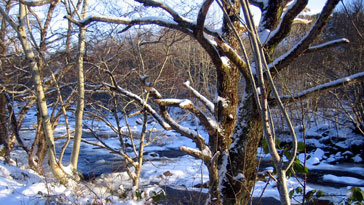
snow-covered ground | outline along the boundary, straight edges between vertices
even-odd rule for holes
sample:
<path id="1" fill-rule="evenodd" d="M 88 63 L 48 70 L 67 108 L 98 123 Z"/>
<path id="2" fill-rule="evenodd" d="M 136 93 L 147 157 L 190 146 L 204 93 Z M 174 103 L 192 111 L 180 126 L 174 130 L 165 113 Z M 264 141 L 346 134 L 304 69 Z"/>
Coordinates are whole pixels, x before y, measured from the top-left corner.
<path id="1" fill-rule="evenodd" d="M 141 174 L 141 186 L 143 199 L 138 201 L 131 200 L 131 192 L 132 186 L 131 181 L 125 171 L 111 172 L 110 170 L 93 180 L 76 183 L 72 182 L 66 187 L 53 179 L 49 170 L 45 169 L 45 176 L 41 176 L 28 168 L 25 152 L 18 147 L 11 153 L 12 164 L 5 164 L 4 159 L 0 157 L 0 204 L 35 204 L 49 202 L 59 202 L 69 204 L 82 204 L 102 202 L 109 202 L 113 204 L 144 204 L 152 201 L 153 196 L 162 192 L 163 187 L 167 186 L 182 190 L 193 190 L 207 193 L 207 188 L 196 188 L 195 185 L 202 184 L 208 181 L 208 171 L 201 161 L 187 155 L 177 155 L 173 157 L 167 157 L 169 152 L 176 152 L 181 145 L 195 148 L 192 141 L 173 132 L 161 131 L 161 126 L 149 123 L 149 129 L 157 130 L 158 134 L 151 145 L 145 148 L 146 157 Z M 329 199 L 338 203 L 344 199 L 352 186 L 364 187 L 364 171 L 361 157 L 357 155 L 352 157 L 357 166 L 353 162 L 352 166 L 334 165 L 330 164 L 332 158 L 345 156 L 343 152 L 335 156 L 329 155 L 321 148 L 325 146 L 319 139 L 313 142 L 318 144 L 317 148 L 308 154 L 307 167 L 311 170 L 330 170 L 345 171 L 362 177 L 361 179 L 353 176 L 336 176 L 332 174 L 324 174 L 320 179 L 323 184 L 307 184 L 307 192 L 314 189 L 322 190 Z M 80 162 L 86 161 L 91 165 L 83 170 L 93 167 L 107 167 L 111 160 L 122 158 L 102 149 L 96 149 L 91 145 L 83 143 L 81 149 L 84 155 L 80 156 Z M 257 182 L 253 193 L 253 197 L 272 197 L 280 199 L 274 180 L 268 180 L 269 184 L 262 181 Z M 111 136 L 104 141 L 113 148 L 121 147 L 118 138 L 112 137 L 113 132 L 100 122 L 88 121 L 88 124 L 98 128 L 98 134 Z M 31 111 L 22 128 L 20 136 L 24 139 L 32 139 L 34 132 L 32 126 L 35 112 Z M 288 179 L 288 184 L 291 189 L 299 187 L 303 179 L 292 177 Z M 139 129 L 137 117 L 129 119 L 130 126 L 137 133 Z M 308 130 L 308 135 L 319 135 L 318 131 L 323 129 L 321 125 Z M 198 124 L 191 118 L 183 124 L 196 130 Z M 57 127 L 55 134 L 60 135 L 65 133 L 65 128 L 62 124 Z M 325 182 L 343 184 L 338 188 L 325 186 Z M 260 156 L 263 161 L 269 160 L 269 155 L 263 154 L 261 149 L 259 149 Z M 326 129 L 333 132 L 345 135 L 346 131 Z M 202 136 L 207 136 L 203 129 L 197 129 Z M 62 147 L 63 141 L 59 140 L 56 144 Z M 297 156 L 303 161 L 303 153 Z M 92 137 L 85 140 L 96 142 Z M 272 166 L 264 169 L 273 170 Z M 89 159 L 85 156 L 95 156 Z M 70 157 L 65 156 L 65 161 Z M 166 156 L 161 155 L 163 152 Z"/>

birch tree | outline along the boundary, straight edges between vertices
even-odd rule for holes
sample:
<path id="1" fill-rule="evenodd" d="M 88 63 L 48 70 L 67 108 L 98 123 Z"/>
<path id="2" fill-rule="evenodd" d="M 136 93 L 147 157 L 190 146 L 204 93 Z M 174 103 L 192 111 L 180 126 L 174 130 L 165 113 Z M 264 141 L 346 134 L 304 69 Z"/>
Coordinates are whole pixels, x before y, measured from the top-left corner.
<path id="1" fill-rule="evenodd" d="M 57 0 L 51 1 L 45 1 L 19 1 L 19 16 L 18 21 L 14 21 L 6 11 L 0 6 L 0 12 L 4 19 L 13 29 L 17 33 L 17 37 L 21 45 L 32 74 L 37 104 L 40 114 L 40 119 L 37 128 L 37 135 L 29 154 L 29 162 L 31 166 L 35 164 L 32 156 L 34 145 L 41 141 L 42 135 L 44 133 L 46 144 L 46 149 L 40 149 L 40 158 L 38 162 L 38 166 L 42 166 L 42 158 L 48 151 L 48 162 L 54 175 L 63 183 L 67 183 L 69 177 L 63 169 L 62 162 L 63 154 L 71 137 L 67 117 L 66 110 L 71 104 L 69 103 L 77 91 L 74 89 L 67 99 L 63 100 L 62 95 L 58 82 L 59 76 L 62 76 L 73 66 L 67 62 L 67 58 L 65 66 L 54 73 L 50 68 L 50 74 L 46 76 L 42 73 L 45 69 L 50 67 L 47 54 L 49 42 L 53 42 L 58 40 L 50 40 L 48 33 L 54 14 L 56 7 L 61 1 Z M 76 119 L 76 131 L 74 144 L 71 159 L 71 164 L 76 172 L 80 145 L 82 133 L 82 120 L 84 105 L 84 93 L 83 60 L 83 56 L 85 52 L 85 28 L 80 28 L 79 47 L 79 52 L 77 64 L 79 72 L 78 79 L 79 79 L 77 92 L 78 96 Z M 59 160 L 57 162 L 53 131 L 61 115 L 64 115 L 66 123 L 68 139 L 63 147 Z M 69 1 L 65 2 L 66 11 L 71 16 L 78 14 L 78 10 L 82 2 L 83 6 L 81 16 L 86 16 L 88 7 L 88 1 L 79 1 L 75 4 Z M 46 93 L 47 90 L 53 92 L 58 90 L 58 98 L 54 105 L 52 113 L 48 113 L 48 107 Z M 35 38 L 36 34 L 32 30 L 29 19 L 30 13 L 34 18 L 38 25 L 39 39 Z M 40 17 L 31 9 L 38 6 L 47 6 L 45 18 Z M 66 52 L 70 53 L 71 36 L 71 32 L 67 32 L 66 48 Z M 62 109 L 56 113 L 58 103 Z M 25 106 L 28 110 L 32 103 Z M 72 30 L 69 25 L 68 31 Z"/>
<path id="2" fill-rule="evenodd" d="M 31 71 L 37 99 L 37 103 L 39 108 L 42 119 L 45 136 L 48 150 L 48 162 L 54 175 L 58 178 L 61 182 L 66 183 L 66 175 L 62 168 L 59 165 L 56 160 L 55 148 L 54 141 L 53 130 L 51 124 L 46 101 L 43 84 L 41 78 L 40 71 L 36 60 L 28 39 L 26 31 L 26 6 L 22 3 L 19 2 L 19 15 L 18 22 L 13 21 L 4 10 L 0 6 L 0 12 L 3 17 L 17 33 L 18 37 L 23 49 L 30 67 Z"/>
<path id="3" fill-rule="evenodd" d="M 71 163 L 73 171 L 77 171 L 78 159 L 80 149 L 80 145 L 82 136 L 82 122 L 85 103 L 84 102 L 85 94 L 84 81 L 84 72 L 83 63 L 85 51 L 86 26 L 80 26 L 79 29 L 79 34 L 78 57 L 77 63 L 78 71 L 78 96 L 76 112 L 76 119 L 74 141 L 72 153 L 71 158 Z M 87 15 L 88 9 L 88 0 L 84 0 L 83 3 L 80 19 L 84 19 Z"/>

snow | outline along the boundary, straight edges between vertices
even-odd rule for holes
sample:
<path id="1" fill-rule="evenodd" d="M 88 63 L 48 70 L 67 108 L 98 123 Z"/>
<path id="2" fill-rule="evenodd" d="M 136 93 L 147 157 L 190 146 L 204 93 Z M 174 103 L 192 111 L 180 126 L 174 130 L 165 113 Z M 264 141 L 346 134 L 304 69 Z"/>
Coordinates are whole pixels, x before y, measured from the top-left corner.
<path id="1" fill-rule="evenodd" d="M 358 78 L 364 78 L 364 72 L 361 72 L 348 76 L 335 80 L 326 83 L 320 84 L 320 85 L 303 91 L 293 95 L 287 95 L 281 96 L 281 99 L 286 99 L 297 98 L 300 96 L 306 95 L 315 91 L 321 90 L 332 87 L 336 85 L 340 85 Z M 275 65 L 287 55 L 288 55 L 289 52 L 286 53 L 288 54 L 285 54 L 275 60 L 272 65 Z M 271 68 L 271 64 L 269 67 Z M 290 50 L 294 50 L 294 47 L 293 49 Z"/>
<path id="2" fill-rule="evenodd" d="M 182 108 L 193 105 L 192 101 L 188 100 L 184 100 L 178 105 Z"/>
<path id="3" fill-rule="evenodd" d="M 217 95 L 217 93 L 214 100 L 214 102 L 217 104 L 221 103 L 221 104 L 225 109 L 228 105 L 228 100 L 227 99 Z"/>
<path id="4" fill-rule="evenodd" d="M 360 154 L 358 154 L 353 157 L 352 158 L 353 161 L 357 163 L 362 162 L 363 162 L 363 160 L 360 156 Z"/>
<path id="5" fill-rule="evenodd" d="M 162 17 L 157 16 L 143 17 L 136 19 L 132 19 L 125 17 L 121 17 L 105 16 L 91 15 L 93 16 L 89 16 L 79 21 L 79 23 L 83 24 L 87 23 L 91 21 L 107 22 L 111 23 L 124 24 L 129 24 L 133 21 L 137 20 L 144 23 L 140 23 L 142 24 L 151 24 L 159 22 L 163 22 L 163 24 L 173 25 L 177 25 L 178 24 L 174 21 L 166 19 Z"/>
<path id="6" fill-rule="evenodd" d="M 327 46 L 333 44 L 341 43 L 343 42 L 347 43 L 351 42 L 347 39 L 345 38 L 341 38 L 339 39 L 338 39 L 326 42 L 315 46 L 312 46 L 308 49 L 319 49 Z"/>
<path id="7" fill-rule="evenodd" d="M 350 185 L 360 186 L 364 186 L 364 180 L 358 179 L 359 178 L 349 177 L 340 177 L 330 174 L 328 174 L 323 176 L 323 180 L 325 181 L 338 183 Z"/>
<path id="8" fill-rule="evenodd" d="M 209 178 L 208 170 L 201 160 L 188 155 L 184 155 L 176 157 L 166 157 L 161 154 L 175 151 L 182 146 L 197 149 L 195 143 L 190 139 L 181 136 L 173 131 L 161 131 L 162 127 L 153 123 L 148 123 L 148 129 L 156 131 L 152 137 L 156 138 L 150 146 L 145 147 L 145 160 L 142 168 L 140 181 L 144 199 L 137 201 L 131 199 L 132 195 L 130 192 L 133 188 L 130 178 L 126 172 L 122 170 L 111 173 L 104 173 L 92 181 L 78 183 L 66 188 L 53 179 L 48 169 L 45 172 L 45 176 L 41 176 L 28 168 L 24 152 L 17 148 L 12 152 L 13 165 L 4 164 L 4 159 L 0 157 L 0 204 L 24 204 L 45 203 L 48 196 L 52 196 L 52 200 L 64 202 L 91 203 L 98 199 L 104 203 L 109 200 L 114 204 L 144 204 L 153 194 L 161 192 L 163 187 L 167 186 L 182 190 L 201 190 L 201 188 L 194 188 L 195 185 L 207 182 Z M 307 139 L 307 143 L 313 143 L 316 147 L 313 151 L 307 154 L 308 158 L 306 164 L 309 170 L 344 171 L 350 173 L 354 173 L 364 177 L 364 170 L 361 165 L 355 166 L 333 165 L 329 162 L 335 162 L 345 156 L 350 156 L 355 163 L 363 162 L 359 154 L 355 155 L 346 150 L 331 155 L 323 150 L 327 146 L 319 140 L 326 132 L 330 137 L 335 134 L 335 138 L 342 139 L 350 138 L 357 140 L 344 131 L 338 130 L 320 122 L 320 125 L 309 128 L 306 133 L 316 139 Z M 82 144 L 81 150 L 91 156 L 104 156 L 100 158 L 96 158 L 91 164 L 103 167 L 115 159 L 122 160 L 119 156 L 113 155 L 102 149 L 95 149 L 93 145 Z M 110 137 L 103 139 L 105 143 L 116 149 L 120 149 L 120 142 L 111 129 L 102 122 L 94 121 L 86 121 L 87 124 L 96 126 L 99 133 Z M 279 199 L 275 181 L 271 180 L 268 185 L 260 180 L 256 185 L 252 196 L 259 197 L 264 189 L 264 197 L 272 197 Z M 326 174 L 321 178 L 326 182 L 340 183 L 344 181 L 346 185 L 359 186 L 364 186 L 364 180 L 355 177 L 345 176 L 337 176 L 330 174 Z M 200 124 L 187 120 L 180 123 L 183 127 L 188 128 L 207 140 L 208 136 L 206 131 L 202 129 Z M 21 131 L 22 138 L 32 139 L 32 126 L 33 122 L 28 120 Z M 141 117 L 135 116 L 128 119 L 132 132 L 139 133 L 140 126 L 137 122 Z M 337 189 L 321 186 L 324 192 L 330 194 L 341 193 L 345 195 L 349 190 L 345 188 Z M 264 154 L 262 148 L 258 148 L 258 156 L 261 161 L 269 162 L 270 154 Z M 293 177 L 288 179 L 288 185 L 291 190 L 299 185 L 298 180 Z M 55 130 L 55 135 L 62 135 L 65 131 L 64 126 L 61 122 Z M 171 109 L 171 115 L 177 118 L 184 115 L 181 111 Z M 239 172 L 234 178 L 242 181 L 246 176 Z M 202 155 L 211 156 L 211 151 L 207 149 L 201 151 Z M 307 191 L 314 189 L 318 186 L 308 183 Z M 301 153 L 297 157 L 302 163 L 305 156 Z M 273 171 L 273 166 L 267 166 L 263 171 Z M 35 113 L 32 109 L 27 117 L 33 118 Z M 127 199 L 122 199 L 116 195 L 127 194 Z M 56 142 L 56 146 L 60 146 L 65 142 L 61 140 Z M 223 162 L 228 164 L 228 157 L 224 155 Z M 98 142 L 92 138 L 85 138 L 89 141 Z M 220 170 L 220 174 L 224 175 L 227 170 Z M 207 193 L 208 189 L 202 187 L 202 192 Z M 210 119 L 213 124 L 217 124 L 214 119 Z M 135 143 L 139 144 L 139 139 L 134 139 Z M 70 171 L 71 167 L 65 166 L 66 170 Z M 217 96 L 221 101 L 225 101 Z M 122 127 L 126 128 L 122 123 Z"/>
<path id="9" fill-rule="evenodd" d="M 202 154 L 205 156 L 212 158 L 212 154 L 209 148 L 207 146 L 203 149 L 205 150 L 202 150 Z"/>
<path id="10" fill-rule="evenodd" d="M 237 176 L 236 176 L 232 179 L 237 180 L 241 180 L 245 179 L 245 178 L 244 174 L 240 173 L 238 173 Z"/>
<path id="11" fill-rule="evenodd" d="M 267 41 L 269 36 L 270 36 L 271 31 L 268 29 L 264 29 L 264 30 L 259 32 L 258 34 L 259 36 L 260 42 L 264 45 L 266 41 Z"/>
<path id="12" fill-rule="evenodd" d="M 220 57 L 220 58 L 222 62 L 225 66 L 229 66 L 229 58 L 225 56 L 224 56 Z"/>
<path id="13" fill-rule="evenodd" d="M 306 166 L 318 165 L 321 161 L 323 158 L 325 154 L 323 150 L 319 148 L 317 148 L 314 152 L 310 154 L 308 160 L 306 162 Z M 299 160 L 303 163 L 304 159 L 304 154 L 302 153 L 297 156 Z"/>

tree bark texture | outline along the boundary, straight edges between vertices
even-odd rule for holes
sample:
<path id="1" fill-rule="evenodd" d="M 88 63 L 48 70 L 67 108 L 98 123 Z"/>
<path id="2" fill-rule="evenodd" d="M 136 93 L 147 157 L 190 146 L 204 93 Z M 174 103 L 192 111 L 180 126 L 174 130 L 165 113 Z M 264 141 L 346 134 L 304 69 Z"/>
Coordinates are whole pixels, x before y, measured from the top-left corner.
<path id="1" fill-rule="evenodd" d="M 8 143 L 8 138 L 7 119 L 6 98 L 4 94 L 2 93 L 0 93 L 0 145 L 4 145 L 4 147 L 1 151 L 0 155 L 5 157 L 6 160 L 10 159 L 10 151 Z"/>
<path id="2" fill-rule="evenodd" d="M 232 137 L 233 141 L 229 153 L 229 158 L 227 166 L 227 172 L 223 179 L 222 192 L 224 204 L 248 204 L 250 200 L 251 191 L 256 182 L 256 179 L 258 163 L 256 155 L 258 146 L 262 136 L 262 122 L 256 106 L 256 103 L 251 89 L 247 87 L 244 99 L 243 98 L 238 111 L 238 120 L 234 134 Z"/>

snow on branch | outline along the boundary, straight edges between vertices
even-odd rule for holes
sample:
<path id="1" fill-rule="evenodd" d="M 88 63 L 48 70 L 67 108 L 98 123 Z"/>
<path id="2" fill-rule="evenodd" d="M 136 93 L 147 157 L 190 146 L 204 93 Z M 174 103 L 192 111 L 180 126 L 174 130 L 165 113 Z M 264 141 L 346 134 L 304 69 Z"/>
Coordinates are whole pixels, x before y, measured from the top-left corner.
<path id="1" fill-rule="evenodd" d="M 69 16 L 66 16 L 67 19 L 76 24 L 80 26 L 84 26 L 89 24 L 93 22 L 113 23 L 117 24 L 132 25 L 138 24 L 140 25 L 155 24 L 167 26 L 175 26 L 178 24 L 174 22 L 160 17 L 145 17 L 136 19 L 132 19 L 125 17 L 118 17 L 104 16 L 92 15 L 94 16 L 89 16 L 79 21 L 76 20 Z"/>
<path id="2" fill-rule="evenodd" d="M 180 134 L 184 136 L 189 138 L 194 141 L 197 147 L 201 150 L 202 150 L 207 146 L 203 137 L 197 132 L 193 130 L 183 126 L 177 123 L 169 114 L 166 110 L 164 106 L 161 106 L 162 114 L 163 117 L 168 124 L 176 131 Z"/>
<path id="3" fill-rule="evenodd" d="M 111 89 L 111 90 L 115 90 L 117 92 L 122 94 L 135 100 L 140 104 L 144 106 L 144 107 L 158 122 L 163 128 L 167 130 L 171 130 L 171 128 L 161 117 L 148 103 L 139 96 L 118 86 L 117 85 L 113 86 L 109 84 L 104 83 L 103 85 Z"/>
<path id="4" fill-rule="evenodd" d="M 187 99 L 156 99 L 155 101 L 158 105 L 163 106 L 173 106 L 188 110 L 192 113 L 198 118 L 205 129 L 206 129 L 210 136 L 214 136 L 217 134 L 218 130 L 218 124 L 211 120 L 199 109 L 189 100 Z"/>
<path id="5" fill-rule="evenodd" d="M 287 52 L 276 59 L 271 63 L 269 64 L 269 68 L 273 74 L 280 71 L 280 70 L 284 68 L 292 62 L 294 58 L 295 58 L 304 53 L 309 47 L 315 39 L 322 31 L 327 23 L 329 18 L 337 4 L 339 3 L 339 0 L 327 0 L 327 1 L 323 9 L 315 23 L 312 27 L 310 31 L 303 37 L 299 43 L 298 43 L 291 49 Z"/>
<path id="6" fill-rule="evenodd" d="M 224 42 L 218 39 L 216 41 L 219 46 L 227 57 L 237 66 L 244 77 L 246 79 L 250 79 L 250 77 L 248 69 L 246 63 L 236 51 L 230 46 Z"/>
<path id="7" fill-rule="evenodd" d="M 153 97 L 157 99 L 161 99 L 162 97 L 162 96 L 155 88 L 151 86 L 151 83 L 146 80 L 150 77 L 146 75 L 144 75 L 140 77 L 140 79 L 142 83 L 142 85 L 144 88 L 145 89 L 152 94 Z"/>
<path id="8" fill-rule="evenodd" d="M 179 148 L 181 152 L 182 151 L 190 155 L 200 159 L 206 162 L 210 162 L 212 158 L 211 152 L 209 148 L 207 147 L 202 151 L 201 151 L 191 148 L 184 146 L 179 147 Z"/>
<path id="9" fill-rule="evenodd" d="M 312 20 L 305 19 L 299 18 L 295 18 L 292 24 L 308 24 L 312 22 Z"/>
<path id="10" fill-rule="evenodd" d="M 192 87 L 191 88 L 190 83 L 191 82 L 187 81 L 186 82 L 182 84 L 193 93 L 195 97 L 199 99 L 203 104 L 204 102 L 204 104 L 210 112 L 210 113 L 214 114 L 215 107 L 213 103 L 204 96 L 202 95 L 196 90 Z"/>
<path id="11" fill-rule="evenodd" d="M 284 102 L 292 102 L 296 100 L 300 100 L 308 97 L 315 94 L 329 90 L 335 89 L 340 87 L 343 86 L 356 83 L 364 80 L 364 72 L 360 72 L 355 74 L 329 82 L 322 84 L 317 86 L 292 95 L 288 95 L 280 96 L 280 99 Z"/>
<path id="12" fill-rule="evenodd" d="M 194 141 L 196 145 L 200 150 L 205 150 L 203 149 L 207 146 L 204 139 L 198 132 L 191 129 L 187 127 L 185 127 L 179 124 L 172 118 L 168 112 L 167 107 L 168 106 L 161 104 L 159 104 L 160 110 L 161 115 L 165 121 L 172 129 L 176 131 L 180 134 L 184 136 L 189 138 Z M 142 79 L 142 84 L 145 89 L 150 92 L 152 97 L 154 97 L 157 103 L 163 101 L 161 94 L 154 88 L 150 86 L 147 86 L 148 84 L 145 77 L 143 81 Z M 165 101 L 168 105 L 167 101 L 171 104 L 175 104 L 180 100 L 167 100 Z"/>
<path id="13" fill-rule="evenodd" d="M 297 15 L 305 8 L 308 2 L 308 0 L 302 0 L 300 1 L 295 1 L 290 3 L 287 8 L 282 15 L 280 23 L 277 28 L 270 33 L 269 38 L 267 42 L 268 47 L 273 47 L 282 41 L 289 32 L 292 24 Z M 268 12 L 269 3 L 266 3 L 266 8 L 265 6 L 264 10 L 268 10 L 264 12 L 263 11 L 261 24 L 259 27 L 258 31 L 260 32 L 264 31 L 270 27 L 269 23 L 267 18 L 270 18 L 272 14 L 268 13 Z M 274 1 L 271 3 L 275 3 Z M 262 42 L 263 43 L 266 41 Z"/>
<path id="14" fill-rule="evenodd" d="M 350 41 L 349 40 L 345 38 L 341 38 L 341 39 L 334 40 L 323 43 L 318 45 L 312 46 L 306 51 L 306 53 L 315 52 L 325 48 L 333 47 L 344 44 L 350 43 Z"/>

